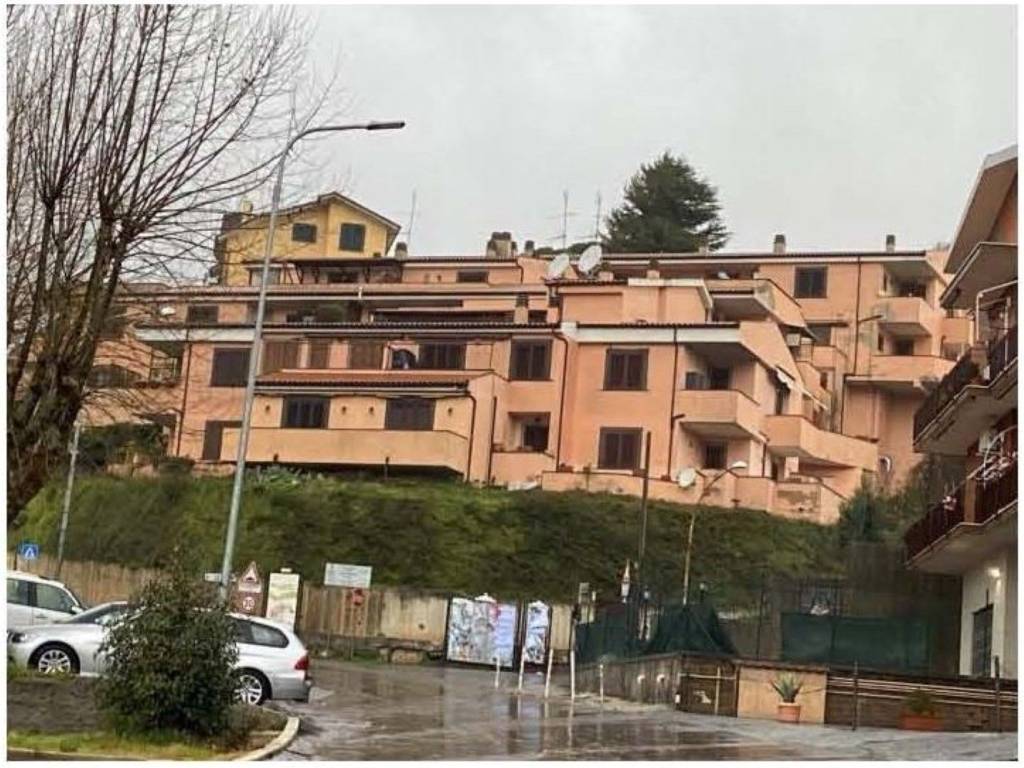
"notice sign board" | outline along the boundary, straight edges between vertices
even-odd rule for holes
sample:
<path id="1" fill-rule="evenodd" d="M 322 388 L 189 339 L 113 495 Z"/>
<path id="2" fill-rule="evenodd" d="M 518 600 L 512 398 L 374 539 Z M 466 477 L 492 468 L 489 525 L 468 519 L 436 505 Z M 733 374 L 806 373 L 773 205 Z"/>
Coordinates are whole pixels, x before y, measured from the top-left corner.
<path id="1" fill-rule="evenodd" d="M 360 565 L 332 563 L 325 563 L 324 585 L 355 588 L 369 588 L 371 583 L 372 567 Z"/>
<path id="2" fill-rule="evenodd" d="M 266 618 L 286 624 L 294 629 L 297 612 L 300 578 L 298 574 L 292 573 L 274 572 L 269 576 L 266 614 Z"/>
<path id="3" fill-rule="evenodd" d="M 449 610 L 448 635 L 446 639 L 446 656 L 449 661 L 493 666 L 497 658 L 502 666 L 511 667 L 513 663 L 517 617 L 517 606 L 513 603 L 498 603 L 492 599 L 481 599 L 475 600 L 455 597 L 451 599 Z"/>
<path id="4" fill-rule="evenodd" d="M 550 620 L 551 612 L 550 608 L 546 603 L 539 601 L 528 604 L 523 650 L 526 663 L 539 665 L 544 663 L 548 646 L 550 631 Z"/>

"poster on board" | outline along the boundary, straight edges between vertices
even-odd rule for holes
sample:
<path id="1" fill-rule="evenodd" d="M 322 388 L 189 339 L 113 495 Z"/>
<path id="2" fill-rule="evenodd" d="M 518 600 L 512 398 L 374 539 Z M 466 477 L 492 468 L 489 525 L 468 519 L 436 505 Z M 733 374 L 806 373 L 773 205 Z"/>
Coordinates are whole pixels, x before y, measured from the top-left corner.
<path id="1" fill-rule="evenodd" d="M 541 601 L 535 601 L 528 604 L 523 649 L 526 663 L 540 665 L 545 663 L 550 627 L 551 609 L 547 604 Z"/>
<path id="2" fill-rule="evenodd" d="M 297 610 L 300 580 L 299 574 L 287 572 L 276 572 L 271 574 L 269 578 L 266 611 L 266 617 L 294 628 Z"/>
<path id="3" fill-rule="evenodd" d="M 518 612 L 516 603 L 500 603 L 485 595 L 475 599 L 452 597 L 449 607 L 448 635 L 446 639 L 446 659 L 451 661 L 492 666 L 497 658 L 502 666 L 511 667 L 513 663 Z"/>

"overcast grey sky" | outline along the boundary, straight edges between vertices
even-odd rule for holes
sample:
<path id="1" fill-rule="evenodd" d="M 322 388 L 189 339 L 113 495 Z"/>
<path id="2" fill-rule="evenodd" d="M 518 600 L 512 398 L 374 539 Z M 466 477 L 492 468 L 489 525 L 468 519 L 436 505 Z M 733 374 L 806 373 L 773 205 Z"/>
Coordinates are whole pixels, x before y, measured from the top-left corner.
<path id="1" fill-rule="evenodd" d="M 340 62 L 340 101 L 349 117 L 408 120 L 408 127 L 398 134 L 360 134 L 328 138 L 313 150 L 326 178 L 345 179 L 348 194 L 405 225 L 414 188 L 418 198 L 411 250 L 414 254 L 479 253 L 492 230 L 510 230 L 520 245 L 528 238 L 548 245 L 559 232 L 563 188 L 570 191 L 570 241 L 593 231 L 596 193 L 602 193 L 605 211 L 620 201 L 623 184 L 640 165 L 666 149 L 682 154 L 718 187 L 726 223 L 734 234 L 727 248 L 769 249 L 774 232 L 785 232 L 791 248 L 878 248 L 891 231 L 901 246 L 925 246 L 951 237 L 983 155 L 1016 141 L 1016 9 L 1012 7 L 824 7 L 351 6 L 305 8 L 315 18 L 314 60 L 321 70 Z"/>

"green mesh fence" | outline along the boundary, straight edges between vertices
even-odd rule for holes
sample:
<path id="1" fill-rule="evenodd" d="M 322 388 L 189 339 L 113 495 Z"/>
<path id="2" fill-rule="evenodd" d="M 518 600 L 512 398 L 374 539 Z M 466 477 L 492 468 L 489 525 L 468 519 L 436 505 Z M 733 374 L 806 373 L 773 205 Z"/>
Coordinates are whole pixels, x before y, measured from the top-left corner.
<path id="1" fill-rule="evenodd" d="M 604 614 L 592 622 L 578 626 L 576 632 L 576 650 L 579 663 L 590 663 L 603 659 L 632 657 L 674 652 L 688 652 L 707 655 L 735 655 L 736 651 L 731 640 L 719 622 L 716 611 L 710 604 L 698 604 L 666 606 L 648 616 L 649 631 L 645 640 L 640 626 L 644 620 L 623 611 Z"/>
<path id="2" fill-rule="evenodd" d="M 782 659 L 789 661 L 851 666 L 855 663 L 861 667 L 889 671 L 921 672 L 929 669 L 930 628 L 927 620 L 919 618 L 875 618 L 807 615 L 799 613 L 783 613 L 781 617 L 782 639 Z"/>

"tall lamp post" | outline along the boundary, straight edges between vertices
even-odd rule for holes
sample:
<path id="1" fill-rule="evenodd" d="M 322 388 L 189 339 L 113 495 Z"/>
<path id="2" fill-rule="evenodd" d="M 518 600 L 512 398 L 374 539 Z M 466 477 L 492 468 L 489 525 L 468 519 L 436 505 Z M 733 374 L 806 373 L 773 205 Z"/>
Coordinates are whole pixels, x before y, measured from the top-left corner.
<path id="1" fill-rule="evenodd" d="M 254 332 L 244 399 L 242 419 L 238 441 L 238 446 L 220 581 L 220 591 L 222 599 L 227 600 L 229 592 L 231 569 L 237 533 L 237 528 L 246 462 L 247 449 L 250 431 L 256 378 L 260 366 L 262 329 L 264 321 L 269 270 L 272 258 L 274 233 L 277 221 L 283 174 L 288 154 L 297 141 L 311 134 L 357 130 L 375 131 L 402 129 L 405 125 L 405 121 L 371 122 L 366 123 L 318 126 L 303 130 L 289 140 L 279 160 L 273 190 L 268 229 L 265 242 Z"/>
<path id="2" fill-rule="evenodd" d="M 703 499 L 712 486 L 723 476 L 736 470 L 745 469 L 749 465 L 744 461 L 740 460 L 732 463 L 712 479 L 703 489 L 692 512 L 689 527 L 685 560 L 683 588 L 683 604 L 688 605 L 690 570 L 694 531 L 697 512 Z"/>

